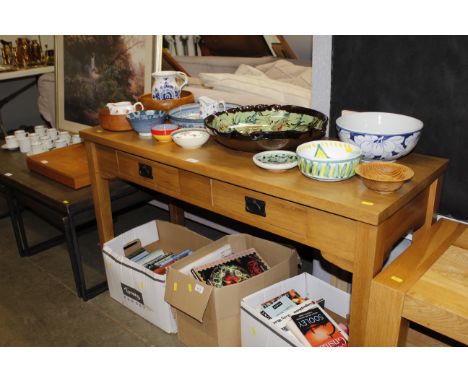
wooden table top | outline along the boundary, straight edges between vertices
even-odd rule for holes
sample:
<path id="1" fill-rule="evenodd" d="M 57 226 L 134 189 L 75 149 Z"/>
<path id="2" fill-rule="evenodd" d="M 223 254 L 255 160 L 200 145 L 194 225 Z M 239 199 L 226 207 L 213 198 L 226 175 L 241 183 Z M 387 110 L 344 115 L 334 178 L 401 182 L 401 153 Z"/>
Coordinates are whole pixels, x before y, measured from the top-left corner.
<path id="1" fill-rule="evenodd" d="M 140 138 L 135 131 L 121 132 L 113 132 L 96 127 L 80 131 L 80 135 L 86 140 L 205 176 L 311 207 L 374 225 L 378 225 L 398 210 L 428 186 L 443 173 L 448 163 L 447 159 L 413 153 L 397 161 L 412 168 L 416 174 L 412 180 L 404 184 L 400 190 L 390 194 L 380 194 L 366 188 L 358 176 L 340 182 L 326 182 L 310 179 L 301 174 L 297 167 L 282 173 L 274 173 L 257 167 L 252 160 L 253 153 L 232 150 L 217 143 L 212 138 L 201 148 L 193 150 L 186 150 L 173 143 L 161 143 L 152 139 Z"/>
<path id="2" fill-rule="evenodd" d="M 66 212 L 70 207 L 77 211 L 88 208 L 93 205 L 91 190 L 89 186 L 76 190 L 48 178 L 42 175 L 29 170 L 26 163 L 26 155 L 17 150 L 13 151 L 2 149 L 0 151 L 0 182 L 14 189 L 39 200 L 58 211 Z M 112 184 L 119 185 L 111 190 L 112 196 L 133 190 L 133 187 L 124 182 L 119 181 Z"/>

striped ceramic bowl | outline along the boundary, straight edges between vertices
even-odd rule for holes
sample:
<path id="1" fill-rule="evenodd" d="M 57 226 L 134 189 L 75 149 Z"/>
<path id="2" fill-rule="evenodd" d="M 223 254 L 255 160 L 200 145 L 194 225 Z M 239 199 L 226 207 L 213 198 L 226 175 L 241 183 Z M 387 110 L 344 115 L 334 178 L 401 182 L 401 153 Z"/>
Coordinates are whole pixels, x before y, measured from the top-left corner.
<path id="1" fill-rule="evenodd" d="M 360 163 L 362 154 L 361 149 L 356 145 L 339 141 L 323 140 L 318 140 L 304 143 L 297 147 L 296 151 L 298 162 L 298 166 L 300 170 L 305 176 L 322 181 L 338 181 L 347 179 L 355 175 L 355 168 Z"/>

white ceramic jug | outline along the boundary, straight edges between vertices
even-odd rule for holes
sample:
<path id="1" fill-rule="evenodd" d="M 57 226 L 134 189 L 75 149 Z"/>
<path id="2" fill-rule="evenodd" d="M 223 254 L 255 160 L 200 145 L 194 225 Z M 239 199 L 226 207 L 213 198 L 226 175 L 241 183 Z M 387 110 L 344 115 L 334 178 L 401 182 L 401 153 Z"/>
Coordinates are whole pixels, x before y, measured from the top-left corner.
<path id="1" fill-rule="evenodd" d="M 212 114 L 217 113 L 217 112 L 226 110 L 226 106 L 224 101 L 218 101 L 205 96 L 201 96 L 197 99 L 200 105 L 200 114 L 201 118 L 204 118 Z"/>
<path id="2" fill-rule="evenodd" d="M 182 72 L 178 71 L 161 71 L 155 72 L 152 75 L 154 79 L 154 83 L 152 89 L 152 98 L 156 100 L 163 100 L 179 98 L 183 87 L 188 83 L 188 78 L 186 74 Z"/>

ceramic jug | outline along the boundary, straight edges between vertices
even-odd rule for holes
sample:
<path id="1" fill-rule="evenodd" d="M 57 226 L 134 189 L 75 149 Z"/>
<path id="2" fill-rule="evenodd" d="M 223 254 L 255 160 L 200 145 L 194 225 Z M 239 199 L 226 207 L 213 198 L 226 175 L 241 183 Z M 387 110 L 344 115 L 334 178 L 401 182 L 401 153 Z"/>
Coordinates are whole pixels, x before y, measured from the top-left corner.
<path id="1" fill-rule="evenodd" d="M 205 96 L 200 96 L 198 100 L 198 101 L 200 105 L 200 114 L 201 118 L 204 118 L 212 114 L 217 113 L 217 112 L 226 110 L 226 106 L 224 101 L 218 101 Z"/>
<path id="2" fill-rule="evenodd" d="M 131 102 L 127 101 L 121 101 L 123 102 L 109 103 L 105 106 L 107 106 L 111 115 L 124 115 L 133 112 L 137 111 L 137 107 L 140 106 L 140 110 L 144 110 L 144 105 L 140 102 L 136 102 L 136 103 L 132 105 Z"/>
<path id="3" fill-rule="evenodd" d="M 188 78 L 186 74 L 182 72 L 178 71 L 160 71 L 152 74 L 154 79 L 154 83 L 152 89 L 152 98 L 156 100 L 165 100 L 170 99 L 179 98 L 183 87 L 188 83 Z"/>

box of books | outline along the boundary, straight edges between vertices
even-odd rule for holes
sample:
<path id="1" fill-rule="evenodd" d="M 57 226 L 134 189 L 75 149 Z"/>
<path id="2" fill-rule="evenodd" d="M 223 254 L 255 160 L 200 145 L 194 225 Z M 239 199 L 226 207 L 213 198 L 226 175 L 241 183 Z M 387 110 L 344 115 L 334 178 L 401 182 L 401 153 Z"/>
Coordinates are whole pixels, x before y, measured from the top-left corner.
<path id="1" fill-rule="evenodd" d="M 347 346 L 348 339 L 347 334 L 343 329 L 350 308 L 350 295 L 343 291 L 307 273 L 303 273 L 270 286 L 245 297 L 241 301 L 241 336 L 242 346 L 269 347 L 292 346 Z"/>
<path id="2" fill-rule="evenodd" d="M 165 300 L 175 308 L 177 321 L 179 341 L 188 346 L 241 346 L 240 325 L 240 303 L 241 299 L 257 291 L 297 274 L 298 255 L 295 249 L 246 234 L 238 234 L 226 236 L 194 252 L 189 258 L 184 258 L 168 268 Z"/>
<path id="3" fill-rule="evenodd" d="M 168 333 L 177 333 L 177 326 L 170 307 L 164 300 L 164 292 L 166 284 L 166 270 L 168 266 L 185 257 L 189 257 L 192 252 L 213 241 L 182 226 L 163 221 L 157 220 L 146 223 L 130 230 L 105 243 L 103 247 L 103 257 L 109 290 L 111 297 L 163 330 Z"/>

